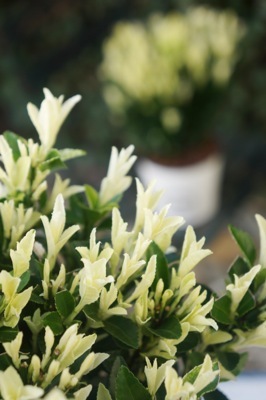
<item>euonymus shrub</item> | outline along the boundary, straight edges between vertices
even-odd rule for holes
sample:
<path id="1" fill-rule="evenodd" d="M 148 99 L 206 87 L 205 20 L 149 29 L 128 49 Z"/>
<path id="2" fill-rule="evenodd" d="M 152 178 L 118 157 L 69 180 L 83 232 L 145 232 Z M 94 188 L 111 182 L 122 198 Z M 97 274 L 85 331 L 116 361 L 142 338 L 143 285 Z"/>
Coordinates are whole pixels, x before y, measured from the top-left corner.
<path id="1" fill-rule="evenodd" d="M 5 132 L 0 138 L 1 165 L 0 172 L 0 240 L 1 248 L 0 297 L 0 397 L 5 400 L 33 399 L 166 400 L 227 399 L 216 387 L 220 380 L 233 379 L 243 368 L 247 355 L 241 350 L 253 346 L 266 346 L 266 220 L 261 216 L 256 216 L 260 232 L 261 244 L 258 258 L 253 242 L 247 234 L 231 226 L 230 230 L 242 253 L 229 270 L 225 291 L 221 296 L 197 283 L 193 268 L 211 252 L 204 247 L 204 238 L 197 240 L 193 227 L 187 226 L 181 250 L 171 246 L 173 236 L 184 222 L 182 217 L 167 217 L 169 206 L 155 212 L 156 205 L 161 193 L 154 189 L 154 182 L 147 189 L 136 179 L 137 192 L 135 218 L 129 228 L 118 209 L 123 192 L 130 186 L 132 179 L 127 175 L 136 158 L 133 154 L 133 146 L 120 150 L 113 148 L 107 174 L 101 183 L 99 191 L 90 186 L 71 186 L 69 179 L 63 180 L 57 173 L 49 188 L 47 181 L 50 174 L 63 167 L 68 159 L 82 155 L 83 151 L 67 149 L 59 150 L 54 147 L 58 131 L 67 115 L 81 97 L 75 96 L 65 102 L 62 96 L 56 98 L 45 88 L 45 97 L 39 110 L 32 104 L 28 104 L 28 113 L 39 135 L 40 143 L 24 139 L 11 132 Z"/>

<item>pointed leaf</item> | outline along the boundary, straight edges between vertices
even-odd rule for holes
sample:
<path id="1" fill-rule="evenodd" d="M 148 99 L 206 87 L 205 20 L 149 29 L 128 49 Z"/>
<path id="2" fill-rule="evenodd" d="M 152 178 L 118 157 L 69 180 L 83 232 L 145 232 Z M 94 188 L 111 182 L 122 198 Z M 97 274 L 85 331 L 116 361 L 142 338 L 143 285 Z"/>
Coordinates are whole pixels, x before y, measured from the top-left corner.
<path id="1" fill-rule="evenodd" d="M 61 316 L 65 318 L 69 316 L 74 309 L 75 307 L 75 302 L 73 297 L 69 291 L 65 290 L 64 291 L 58 292 L 55 296 L 55 300 L 56 308 L 58 312 Z"/>
<path id="2" fill-rule="evenodd" d="M 86 185 L 84 186 L 85 190 L 86 197 L 91 209 L 97 209 L 98 200 L 99 196 L 97 191 L 91 186 L 90 185 Z"/>
<path id="3" fill-rule="evenodd" d="M 255 308 L 256 303 L 255 299 L 250 290 L 248 290 L 238 306 L 237 311 L 237 312 L 240 317 L 244 315 L 248 312 Z"/>
<path id="4" fill-rule="evenodd" d="M 217 356 L 219 361 L 227 371 L 233 371 L 238 365 L 240 361 L 240 354 L 239 354 L 235 352 L 217 352 Z"/>
<path id="5" fill-rule="evenodd" d="M 40 295 L 36 293 L 32 292 L 30 299 L 31 302 L 38 304 L 44 304 L 46 303 L 44 298 L 42 297 L 40 297 Z"/>
<path id="6" fill-rule="evenodd" d="M 266 268 L 262 268 L 257 274 L 254 279 L 251 287 L 253 287 L 255 293 L 258 290 L 260 286 L 266 282 Z"/>
<path id="7" fill-rule="evenodd" d="M 0 330 L 0 343 L 9 342 L 15 339 L 18 333 L 18 329 L 14 328 L 15 329 L 8 327 L 1 327 Z"/>
<path id="8" fill-rule="evenodd" d="M 217 321 L 223 324 L 227 325 L 231 324 L 232 321 L 230 317 L 230 314 L 231 300 L 229 296 L 225 295 L 214 302 L 213 308 L 211 312 L 212 317 Z"/>
<path id="9" fill-rule="evenodd" d="M 230 231 L 233 237 L 240 248 L 243 254 L 245 259 L 251 267 L 254 263 L 256 258 L 256 249 L 252 239 L 250 235 L 249 234 L 230 225 L 229 227 L 229 231 Z"/>
<path id="10" fill-rule="evenodd" d="M 232 373 L 236 376 L 239 375 L 240 372 L 242 372 L 246 364 L 248 358 L 248 354 L 247 352 L 245 353 L 239 354 L 240 358 L 238 363 L 233 370 L 229 371 Z"/>
<path id="11" fill-rule="evenodd" d="M 153 334 L 162 338 L 171 339 L 178 339 L 180 338 L 182 334 L 182 330 L 181 325 L 177 317 L 173 315 L 163 320 L 158 326 L 154 327 L 148 327 L 148 330 Z"/>
<path id="12" fill-rule="evenodd" d="M 241 276 L 248 272 L 249 272 L 250 269 L 248 264 L 247 264 L 243 258 L 239 257 L 233 262 L 228 272 L 232 282 L 234 282 L 234 274 L 238 276 Z"/>
<path id="13" fill-rule="evenodd" d="M 43 163 L 40 163 L 39 167 L 42 172 L 46 170 L 55 171 L 55 170 L 64 169 L 66 168 L 66 165 L 61 161 L 59 157 L 56 157 L 51 159 L 41 162 Z"/>
<path id="14" fill-rule="evenodd" d="M 167 260 L 163 252 L 158 245 L 154 242 L 152 242 L 149 247 L 147 251 L 147 259 L 150 259 L 152 255 L 156 255 L 157 257 L 155 278 L 152 285 L 152 288 L 155 289 L 158 281 L 162 278 L 164 285 L 164 289 L 168 289 L 169 287 L 170 282 L 169 269 L 168 265 Z"/>
<path id="15" fill-rule="evenodd" d="M 9 146 L 12 150 L 14 160 L 17 161 L 20 156 L 20 152 L 18 144 L 18 140 L 25 142 L 25 139 L 14 133 L 10 131 L 5 131 L 3 135 L 7 142 L 8 142 Z"/>
<path id="16" fill-rule="evenodd" d="M 109 388 L 112 396 L 115 397 L 116 381 L 117 375 L 119 370 L 122 365 L 126 365 L 125 361 L 121 356 L 117 356 L 114 361 L 112 366 L 111 371 L 109 375 Z"/>
<path id="17" fill-rule="evenodd" d="M 5 354 L 0 354 L 0 370 L 2 370 L 2 371 L 6 369 L 11 365 L 12 365 L 12 363 L 11 359 L 8 355 L 4 353 Z"/>
<path id="18" fill-rule="evenodd" d="M 94 320 L 99 320 L 98 312 L 99 310 L 99 302 L 97 301 L 95 302 L 85 306 L 83 309 L 83 311 L 87 317 L 88 317 Z"/>
<path id="19" fill-rule="evenodd" d="M 138 328 L 136 324 L 131 320 L 127 318 L 119 316 L 114 316 L 104 321 L 104 327 L 107 332 L 112 336 L 128 346 L 137 349 L 138 347 Z"/>
<path id="20" fill-rule="evenodd" d="M 206 393 L 211 392 L 215 390 L 219 382 L 219 374 L 217 374 L 215 378 L 197 394 L 198 398 L 202 396 Z M 195 367 L 184 376 L 184 382 L 188 382 L 192 384 L 194 383 L 200 372 L 202 366 L 200 365 L 199 365 Z M 214 362 L 212 367 L 213 371 L 215 371 L 219 370 L 219 366 L 217 362 Z"/>
<path id="21" fill-rule="evenodd" d="M 31 275 L 29 270 L 25 271 L 20 277 L 21 281 L 20 280 L 19 286 L 17 290 L 18 293 L 22 291 L 29 281 L 30 279 L 30 275 Z"/>
<path id="22" fill-rule="evenodd" d="M 112 400 L 110 393 L 102 383 L 100 383 L 98 388 L 97 395 L 97 400 Z"/>
<path id="23" fill-rule="evenodd" d="M 116 385 L 116 400 L 152 400 L 151 396 L 147 390 L 126 366 L 122 366 L 118 373 Z"/>
<path id="24" fill-rule="evenodd" d="M 227 397 L 221 392 L 217 389 L 215 391 L 207 393 L 204 395 L 204 399 L 207 400 L 229 400 L 228 397 Z"/>
<path id="25" fill-rule="evenodd" d="M 86 152 L 83 150 L 78 149 L 74 149 L 66 148 L 67 149 L 58 150 L 59 155 L 61 160 L 64 161 L 65 161 L 82 156 L 86 155 Z"/>
<path id="26" fill-rule="evenodd" d="M 65 169 L 66 167 L 65 163 L 61 160 L 59 151 L 55 149 L 51 149 L 47 156 L 46 160 L 39 164 L 39 167 L 41 171 L 49 170 L 51 171 L 61 169 Z"/>
<path id="27" fill-rule="evenodd" d="M 191 350 L 197 346 L 200 341 L 201 337 L 199 333 L 197 332 L 189 332 L 187 336 L 182 342 L 177 345 L 177 352 L 179 353 L 183 353 L 188 351 Z"/>
<path id="28" fill-rule="evenodd" d="M 59 335 L 59 334 L 63 333 L 64 329 L 61 318 L 58 312 L 52 312 L 44 314 L 43 318 L 42 318 L 44 326 L 49 326 L 52 330 L 55 335 Z"/>

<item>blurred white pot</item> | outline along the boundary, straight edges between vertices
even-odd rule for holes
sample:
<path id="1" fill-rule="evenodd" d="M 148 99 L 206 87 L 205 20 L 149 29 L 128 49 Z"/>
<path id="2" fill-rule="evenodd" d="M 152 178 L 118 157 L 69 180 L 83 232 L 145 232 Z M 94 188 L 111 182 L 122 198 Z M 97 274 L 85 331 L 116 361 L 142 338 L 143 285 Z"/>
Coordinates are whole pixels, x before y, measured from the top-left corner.
<path id="1" fill-rule="evenodd" d="M 155 179 L 158 189 L 164 189 L 164 193 L 158 206 L 159 209 L 166 204 L 171 203 L 169 215 L 179 215 L 184 217 L 187 224 L 191 224 L 195 227 L 201 226 L 210 221 L 218 211 L 220 206 L 221 190 L 224 162 L 223 158 L 220 154 L 215 153 L 198 162 L 185 166 L 167 166 L 156 163 L 148 159 L 143 159 L 139 161 L 136 167 L 138 176 L 145 186 Z"/>

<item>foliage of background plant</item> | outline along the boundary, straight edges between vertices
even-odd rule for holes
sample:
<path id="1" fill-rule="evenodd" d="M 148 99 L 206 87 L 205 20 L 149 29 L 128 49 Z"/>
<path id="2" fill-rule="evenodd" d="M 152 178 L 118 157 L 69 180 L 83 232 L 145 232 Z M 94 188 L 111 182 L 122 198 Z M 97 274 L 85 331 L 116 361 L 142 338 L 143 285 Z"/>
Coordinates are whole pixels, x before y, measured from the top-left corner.
<path id="1" fill-rule="evenodd" d="M 54 148 L 58 132 L 67 115 L 81 97 L 75 96 L 63 103 L 63 97 L 56 98 L 45 88 L 45 98 L 39 110 L 32 104 L 28 104 L 28 113 L 38 133 L 39 141 L 27 140 L 9 131 L 0 136 L 1 167 L 0 236 L 1 251 L 0 296 L 0 390 L 3 400 L 70 398 L 77 399 L 118 400 L 133 399 L 161 400 L 184 399 L 189 400 L 226 398 L 217 388 L 218 381 L 232 379 L 242 371 L 247 355 L 242 350 L 251 346 L 266 346 L 266 253 L 266 219 L 257 215 L 261 241 L 259 256 L 249 235 L 231 226 L 230 230 L 242 254 L 230 267 L 224 293 L 218 295 L 196 282 L 194 267 L 211 252 L 204 248 L 204 238 L 198 240 L 192 227 L 187 227 L 181 247 L 177 249 L 171 246 L 173 236 L 184 222 L 182 217 L 167 217 L 169 205 L 158 211 L 154 211 L 161 192 L 154 191 L 153 184 L 146 188 L 137 180 L 136 214 L 133 226 L 129 226 L 119 211 L 119 202 L 133 179 L 127 175 L 135 160 L 132 146 L 119 152 L 113 148 L 108 170 L 98 192 L 93 186 L 73 186 L 57 173 L 50 186 L 52 172 L 65 167 L 66 160 L 82 155 L 83 151 Z"/>
<path id="2" fill-rule="evenodd" d="M 146 20 L 120 21 L 115 25 L 110 36 L 103 43 L 103 61 L 100 66 L 100 76 L 103 83 L 103 94 L 115 122 L 122 124 L 127 133 L 125 140 L 135 144 L 137 149 L 150 157 L 180 158 L 215 141 L 213 121 L 229 87 L 236 63 L 241 56 L 240 44 L 245 31 L 242 21 L 231 11 L 220 11 L 207 7 L 190 7 L 186 12 L 153 13 Z"/>

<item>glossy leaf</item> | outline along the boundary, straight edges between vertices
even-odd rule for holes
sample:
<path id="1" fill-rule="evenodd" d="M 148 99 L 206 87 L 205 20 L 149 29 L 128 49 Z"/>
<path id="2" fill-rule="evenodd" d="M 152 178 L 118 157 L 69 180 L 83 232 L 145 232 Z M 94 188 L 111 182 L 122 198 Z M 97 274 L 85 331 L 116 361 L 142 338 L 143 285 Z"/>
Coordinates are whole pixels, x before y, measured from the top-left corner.
<path id="1" fill-rule="evenodd" d="M 240 317 L 244 315 L 255 307 L 256 303 L 255 299 L 250 290 L 248 290 L 238 306 L 237 311 L 237 312 Z"/>
<path id="2" fill-rule="evenodd" d="M 109 387 L 111 394 L 111 395 L 115 397 L 116 384 L 116 380 L 117 376 L 119 370 L 122 365 L 126 366 L 126 362 L 125 361 L 121 356 L 117 356 L 114 361 L 112 365 L 111 370 L 109 376 Z"/>
<path id="3" fill-rule="evenodd" d="M 222 392 L 217 389 L 215 391 L 204 394 L 204 400 L 229 400 L 228 397 L 225 396 Z"/>
<path id="4" fill-rule="evenodd" d="M 254 263 L 256 258 L 256 249 L 252 239 L 249 234 L 241 230 L 234 227 L 234 226 L 230 225 L 229 227 L 229 231 L 230 231 L 233 237 L 240 248 L 246 261 L 248 262 L 251 267 Z"/>
<path id="5" fill-rule="evenodd" d="M 85 188 L 85 192 L 87 200 L 92 210 L 97 208 L 98 200 L 99 196 L 97 191 L 91 186 L 89 185 L 85 185 L 84 188 Z"/>
<path id="6" fill-rule="evenodd" d="M 200 334 L 197 332 L 189 332 L 189 333 L 185 339 L 180 343 L 177 346 L 177 352 L 180 353 L 186 352 L 191 350 L 196 347 L 200 340 Z"/>
<path id="7" fill-rule="evenodd" d="M 12 365 L 12 363 L 11 359 L 7 354 L 3 353 L 4 354 L 0 354 L 0 370 L 2 370 L 2 371 L 6 369 L 11 365 Z"/>
<path id="8" fill-rule="evenodd" d="M 76 149 L 64 148 L 66 149 L 58 150 L 58 151 L 60 158 L 62 161 L 66 161 L 75 158 L 80 157 L 86 155 L 86 153 L 84 150 Z"/>
<path id="9" fill-rule="evenodd" d="M 255 293 L 259 288 L 262 285 L 266 282 L 266 268 L 264 268 L 260 270 L 255 277 L 253 282 L 251 286 L 252 288 L 253 286 Z"/>
<path id="10" fill-rule="evenodd" d="M 100 383 L 98 388 L 97 395 L 97 400 L 112 400 L 110 393 L 102 383 Z"/>
<path id="11" fill-rule="evenodd" d="M 42 296 L 41 298 L 40 295 L 36 293 L 32 292 L 30 299 L 30 301 L 35 303 L 37 304 L 41 304 L 41 305 L 45 304 L 45 300 Z"/>
<path id="12" fill-rule="evenodd" d="M 9 342 L 15 339 L 18 333 L 18 329 L 14 328 L 15 329 L 8 327 L 1 327 L 0 330 L 0 343 L 7 342 Z"/>
<path id="13" fill-rule="evenodd" d="M 51 149 L 49 153 L 46 159 L 46 160 L 39 164 L 39 167 L 41 171 L 49 170 L 52 171 L 60 169 L 65 169 L 66 167 L 65 163 L 61 160 L 59 151 L 55 149 Z"/>
<path id="14" fill-rule="evenodd" d="M 228 325 L 232 323 L 232 321 L 230 317 L 230 312 L 231 300 L 229 296 L 225 295 L 214 302 L 213 308 L 211 312 L 212 317 L 217 321 L 223 324 Z"/>
<path id="15" fill-rule="evenodd" d="M 43 321 L 44 326 L 49 326 L 55 335 L 59 335 L 59 334 L 63 333 L 64 329 L 61 318 L 58 312 L 51 312 L 45 314 L 42 319 Z"/>
<path id="16" fill-rule="evenodd" d="M 233 370 L 229 371 L 232 373 L 236 376 L 240 374 L 239 373 L 243 371 L 244 368 L 248 358 L 248 352 L 239 354 L 239 361 L 238 363 Z"/>
<path id="17" fill-rule="evenodd" d="M 87 317 L 92 319 L 94 320 L 98 320 L 99 302 L 97 301 L 95 302 L 85 306 L 83 309 L 83 311 Z"/>
<path id="18" fill-rule="evenodd" d="M 163 320 L 158 326 L 154 327 L 148 327 L 148 330 L 153 334 L 162 338 L 171 339 L 178 339 L 180 338 L 182 334 L 182 330 L 181 325 L 177 317 L 173 315 Z"/>
<path id="19" fill-rule="evenodd" d="M 147 390 L 126 366 L 122 366 L 119 370 L 116 383 L 116 400 L 152 400 L 151 396 Z"/>
<path id="20" fill-rule="evenodd" d="M 56 308 L 58 312 L 61 316 L 65 318 L 69 316 L 74 309 L 75 307 L 75 302 L 73 297 L 69 291 L 65 290 L 64 291 L 58 292 L 55 296 L 55 300 Z"/>
<path id="21" fill-rule="evenodd" d="M 18 293 L 22 291 L 28 283 L 30 279 L 30 275 L 31 275 L 29 270 L 26 271 L 22 274 L 20 278 L 21 280 L 19 286 L 17 290 Z"/>
<path id="22" fill-rule="evenodd" d="M 206 393 L 211 392 L 215 390 L 219 382 L 219 373 L 213 380 L 212 382 L 211 382 L 200 391 L 197 395 L 199 398 L 205 394 Z M 201 365 L 195 367 L 184 376 L 184 382 L 188 382 L 192 384 L 194 383 L 199 374 L 201 369 Z M 217 362 L 216 362 L 214 363 L 213 364 L 213 371 L 215 371 L 219 370 L 219 366 Z"/>
<path id="23" fill-rule="evenodd" d="M 25 139 L 14 133 L 10 131 L 5 131 L 3 135 L 12 150 L 13 157 L 16 162 L 19 157 L 20 157 L 20 152 L 18 144 L 18 140 L 25 142 Z"/>
<path id="24" fill-rule="evenodd" d="M 238 276 L 241 276 L 248 272 L 249 272 L 249 266 L 243 258 L 239 257 L 233 262 L 228 272 L 229 277 L 230 277 L 232 282 L 234 282 L 234 274 Z"/>
<path id="25" fill-rule="evenodd" d="M 137 349 L 138 347 L 138 328 L 136 324 L 131 320 L 127 318 L 119 316 L 114 316 L 104 321 L 104 327 L 106 331 L 116 339 L 117 339 L 128 346 Z"/>
<path id="26" fill-rule="evenodd" d="M 157 259 L 156 264 L 156 271 L 155 278 L 153 282 L 152 287 L 154 290 L 156 287 L 156 285 L 160 278 L 161 280 L 162 278 L 164 285 L 164 289 L 165 289 L 169 288 L 170 280 L 168 263 L 166 258 L 163 252 L 158 245 L 154 242 L 152 242 L 149 247 L 147 251 L 147 260 L 148 258 L 149 260 L 152 255 L 156 255 Z"/>
<path id="27" fill-rule="evenodd" d="M 240 354 L 239 354 L 235 352 L 217 352 L 217 356 L 219 361 L 223 366 L 226 370 L 231 371 L 235 370 L 240 361 Z"/>

